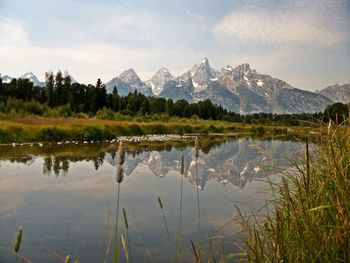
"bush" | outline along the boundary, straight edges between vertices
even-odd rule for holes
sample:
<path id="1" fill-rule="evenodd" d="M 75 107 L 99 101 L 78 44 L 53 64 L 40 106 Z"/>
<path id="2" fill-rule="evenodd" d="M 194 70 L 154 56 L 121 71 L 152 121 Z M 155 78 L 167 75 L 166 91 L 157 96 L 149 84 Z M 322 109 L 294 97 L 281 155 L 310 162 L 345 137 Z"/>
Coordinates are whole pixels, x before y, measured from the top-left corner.
<path id="1" fill-rule="evenodd" d="M 70 133 L 64 130 L 54 126 L 55 127 L 50 127 L 41 129 L 39 135 L 39 140 L 44 141 L 57 141 L 68 140 L 66 139 L 70 138 Z"/>
<path id="2" fill-rule="evenodd" d="M 71 105 L 69 104 L 65 104 L 67 105 L 60 106 L 59 109 L 60 117 L 65 117 L 63 118 L 71 117 L 72 115 Z"/>
<path id="3" fill-rule="evenodd" d="M 82 112 L 79 112 L 75 114 L 75 117 L 80 118 L 88 118 L 88 115 L 87 114 Z"/>
<path id="4" fill-rule="evenodd" d="M 134 124 L 132 125 L 131 125 L 128 127 L 130 135 L 144 135 L 144 131 L 143 130 L 139 125 Z"/>
<path id="5" fill-rule="evenodd" d="M 0 141 L 1 143 L 5 143 L 18 142 L 23 141 L 24 136 L 24 132 L 22 128 L 20 127 L 7 127 L 5 128 L 0 128 Z"/>
<path id="6" fill-rule="evenodd" d="M 108 109 L 104 107 L 105 108 L 98 110 L 100 111 L 97 111 L 96 115 L 95 115 L 97 119 L 103 119 L 114 120 L 115 118 L 115 116 L 114 111 L 113 111 L 110 109 Z"/>
<path id="7" fill-rule="evenodd" d="M 145 133 L 150 134 L 165 134 L 169 133 L 169 129 L 164 125 L 160 124 L 153 124 L 155 125 L 150 125 L 144 126 Z"/>
<path id="8" fill-rule="evenodd" d="M 44 105 L 37 102 L 32 100 L 33 101 L 28 102 L 24 104 L 24 108 L 26 112 L 31 114 L 38 115 L 42 115 L 44 111 Z"/>

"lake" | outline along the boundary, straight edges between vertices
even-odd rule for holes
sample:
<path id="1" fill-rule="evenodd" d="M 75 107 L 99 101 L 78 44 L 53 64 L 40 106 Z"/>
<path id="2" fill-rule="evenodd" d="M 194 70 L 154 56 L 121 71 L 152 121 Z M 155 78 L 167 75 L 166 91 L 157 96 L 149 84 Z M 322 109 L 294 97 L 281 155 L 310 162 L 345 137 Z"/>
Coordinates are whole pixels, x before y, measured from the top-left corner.
<path id="1" fill-rule="evenodd" d="M 198 218 L 197 188 L 199 195 L 200 219 L 200 234 L 203 250 L 208 251 L 209 242 L 215 254 L 238 252 L 241 239 L 239 233 L 239 224 L 233 220 L 237 215 L 236 206 L 245 212 L 261 208 L 269 197 L 269 186 L 267 180 L 278 180 L 278 174 L 290 166 L 290 161 L 301 151 L 301 144 L 294 140 L 283 138 L 266 138 L 216 137 L 200 137 L 196 150 L 194 138 L 178 141 L 131 143 L 123 143 L 126 151 L 123 167 L 124 179 L 120 186 L 120 201 L 119 236 L 122 232 L 126 235 L 123 219 L 122 207 L 126 209 L 129 227 L 131 257 L 136 262 L 169 262 L 170 255 L 177 254 L 180 219 L 181 182 L 183 186 L 181 213 L 184 259 L 193 259 L 191 248 L 191 239 L 198 248 L 199 233 Z M 0 246 L 12 249 L 13 238 L 19 226 L 23 226 L 23 240 L 20 253 L 34 262 L 63 262 L 56 254 L 63 256 L 70 255 L 81 262 L 103 262 L 109 234 L 113 239 L 117 193 L 116 173 L 119 160 L 118 151 L 118 143 L 92 143 L 75 145 L 71 143 L 35 145 L 0 146 Z M 15 262 L 15 257 L 1 249 L 0 262 Z M 161 200 L 171 241 L 171 250 L 162 211 L 157 200 L 159 196 Z M 180 173 L 182 155 L 184 160 L 184 175 Z"/>

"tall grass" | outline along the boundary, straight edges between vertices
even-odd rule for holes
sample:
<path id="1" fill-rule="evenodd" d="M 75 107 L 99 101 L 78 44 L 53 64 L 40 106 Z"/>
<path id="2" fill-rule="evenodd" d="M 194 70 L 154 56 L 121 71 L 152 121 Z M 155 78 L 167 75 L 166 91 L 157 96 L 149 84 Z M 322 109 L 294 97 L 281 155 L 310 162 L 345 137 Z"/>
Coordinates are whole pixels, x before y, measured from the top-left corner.
<path id="1" fill-rule="evenodd" d="M 312 158 L 309 152 L 308 142 L 306 146 L 305 164 L 297 166 L 297 172 L 287 174 L 283 177 L 282 182 L 278 187 L 274 187 L 274 198 L 270 212 L 261 219 L 258 215 L 250 216 L 240 215 L 246 241 L 248 261 L 253 262 L 350 262 L 350 131 L 349 120 L 341 125 L 329 124 L 326 134 L 317 142 L 316 157 Z"/>
<path id="2" fill-rule="evenodd" d="M 198 240 L 198 254 L 196 251 L 193 242 L 192 245 L 194 254 L 197 262 L 201 262 L 201 229 L 200 210 L 200 204 L 199 187 L 200 187 L 198 171 L 198 167 L 199 147 L 199 140 L 197 136 L 195 139 L 195 167 L 196 187 L 197 207 L 197 220 L 198 226 L 197 224 Z"/>
<path id="3" fill-rule="evenodd" d="M 179 219 L 179 229 L 178 246 L 178 261 L 181 262 L 182 254 L 182 244 L 183 240 L 182 231 L 182 217 L 183 199 L 183 186 L 184 168 L 184 155 L 182 155 L 181 158 L 181 164 L 180 162 L 181 167 L 180 172 L 181 176 L 180 183 L 180 200 Z"/>
<path id="4" fill-rule="evenodd" d="M 182 134 L 199 133 L 203 134 L 214 133 L 223 133 L 242 132 L 259 135 L 260 130 L 272 134 L 276 133 L 276 129 L 286 131 L 285 127 L 267 126 L 245 125 L 237 123 L 223 122 L 208 120 L 193 121 L 190 119 L 183 119 L 170 122 L 150 121 L 146 122 L 126 121 L 100 120 L 102 119 L 70 118 L 65 119 L 57 118 L 27 117 L 29 118 L 23 118 L 7 120 L 0 120 L 0 143 L 47 141 L 76 140 L 74 141 L 95 140 L 93 141 L 111 139 L 118 136 L 133 135 L 162 134 Z M 306 130 L 312 130 L 309 128 L 296 127 L 289 130 L 295 133 Z"/>
<path id="5" fill-rule="evenodd" d="M 115 227 L 114 236 L 114 242 L 113 259 L 113 263 L 115 263 L 118 261 L 119 255 L 118 234 L 119 211 L 120 199 L 120 186 L 123 180 L 124 175 L 123 166 L 125 159 L 125 150 L 123 146 L 123 142 L 121 141 L 119 145 L 118 154 L 119 158 L 118 161 L 116 178 L 117 184 L 117 190 L 116 211 Z"/>
<path id="6" fill-rule="evenodd" d="M 127 248 L 124 248 L 124 252 L 125 252 L 127 258 L 127 262 L 132 262 L 131 251 L 130 237 L 129 232 L 129 226 L 127 217 L 126 210 L 124 207 L 123 210 L 124 225 L 126 229 L 127 241 L 126 246 L 124 245 L 122 246 Z"/>

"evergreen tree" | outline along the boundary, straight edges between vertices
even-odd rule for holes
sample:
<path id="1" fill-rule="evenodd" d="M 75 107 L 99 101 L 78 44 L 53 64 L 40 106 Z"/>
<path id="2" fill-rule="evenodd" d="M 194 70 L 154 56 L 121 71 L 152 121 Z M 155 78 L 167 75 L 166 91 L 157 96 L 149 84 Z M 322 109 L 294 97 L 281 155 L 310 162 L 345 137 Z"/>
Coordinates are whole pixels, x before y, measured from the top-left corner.
<path id="1" fill-rule="evenodd" d="M 107 102 L 106 98 L 107 94 L 107 92 L 105 86 L 106 85 L 103 85 L 100 79 L 100 77 L 97 81 L 96 88 L 96 110 L 101 109 L 106 106 Z"/>
<path id="2" fill-rule="evenodd" d="M 64 104 L 71 103 L 72 99 L 71 93 L 72 93 L 71 85 L 72 79 L 71 81 L 71 77 L 67 71 L 65 71 L 63 81 L 62 96 L 61 100 L 61 104 Z"/>
<path id="3" fill-rule="evenodd" d="M 55 86 L 54 90 L 55 96 L 54 101 L 55 101 L 54 105 L 56 106 L 61 105 L 64 103 L 63 92 L 63 76 L 61 71 L 59 70 L 56 75 L 55 78 Z"/>
<path id="4" fill-rule="evenodd" d="M 47 96 L 48 98 L 48 104 L 51 108 L 52 107 L 55 105 L 54 90 L 54 77 L 52 71 L 45 73 L 45 78 L 46 86 L 48 94 Z"/>
<path id="5" fill-rule="evenodd" d="M 1 74 L 0 75 L 0 99 L 3 94 L 3 84 Z"/>
<path id="6" fill-rule="evenodd" d="M 166 105 L 166 111 L 170 116 L 174 115 L 174 103 L 172 99 L 168 99 Z"/>

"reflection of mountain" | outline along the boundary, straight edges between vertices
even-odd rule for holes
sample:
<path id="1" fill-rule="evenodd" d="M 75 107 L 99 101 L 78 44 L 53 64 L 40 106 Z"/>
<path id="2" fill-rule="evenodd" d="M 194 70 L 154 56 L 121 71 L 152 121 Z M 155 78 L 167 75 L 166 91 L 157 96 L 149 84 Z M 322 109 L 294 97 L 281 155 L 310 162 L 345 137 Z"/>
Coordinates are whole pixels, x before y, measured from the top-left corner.
<path id="1" fill-rule="evenodd" d="M 130 175 L 138 165 L 145 165 L 158 177 L 163 177 L 171 171 L 180 171 L 180 161 L 181 155 L 184 155 L 184 176 L 194 185 L 198 184 L 199 189 L 203 189 L 207 182 L 213 180 L 225 184 L 231 183 L 238 186 L 243 187 L 248 180 L 259 177 L 278 172 L 280 168 L 288 164 L 287 159 L 298 151 L 299 148 L 297 143 L 278 141 L 261 141 L 241 139 L 236 141 L 227 141 L 220 145 L 213 148 L 207 153 L 200 151 L 197 159 L 195 155 L 195 149 L 192 147 L 187 147 L 181 151 L 174 149 L 167 151 L 144 151 L 135 155 L 127 154 L 124 166 L 126 175 Z M 107 154 L 105 160 L 113 166 L 116 165 L 118 157 L 111 158 L 111 154 Z"/>
<path id="2" fill-rule="evenodd" d="M 273 140 L 261 140 L 243 139 L 229 140 L 217 142 L 203 138 L 203 141 L 199 140 L 199 154 L 197 158 L 195 149 L 192 140 L 178 148 L 167 144 L 166 147 L 158 144 L 147 147 L 138 147 L 126 145 L 126 153 L 124 167 L 124 173 L 128 176 L 140 165 L 148 167 L 158 178 L 164 177 L 171 171 L 180 171 L 180 161 L 182 154 L 184 157 L 184 176 L 194 185 L 198 185 L 198 189 L 203 189 L 208 181 L 216 181 L 222 184 L 233 184 L 243 188 L 250 179 L 261 177 L 278 172 L 278 169 L 288 164 L 287 159 L 300 149 L 299 144 L 291 141 Z M 67 175 L 71 162 L 77 163 L 83 161 L 91 162 L 96 170 L 100 168 L 105 162 L 116 168 L 118 162 L 117 148 L 98 151 L 94 149 L 95 154 L 87 156 L 83 154 L 71 156 L 67 154 L 63 156 L 55 156 L 55 151 L 51 151 L 41 155 L 43 159 L 43 173 L 49 175 L 53 173 L 57 175 Z M 28 166 L 38 159 L 37 155 L 18 156 L 15 158 L 8 158 L 7 160 L 24 163 Z"/>

